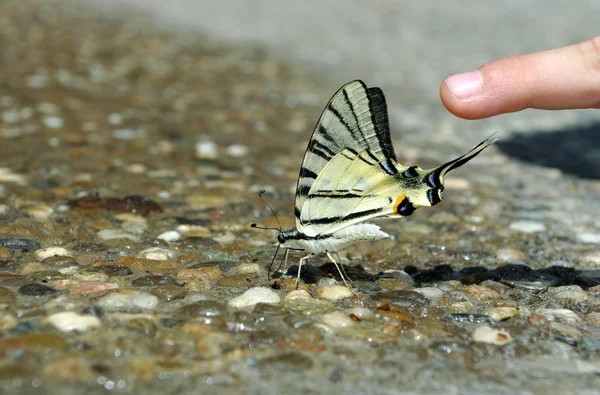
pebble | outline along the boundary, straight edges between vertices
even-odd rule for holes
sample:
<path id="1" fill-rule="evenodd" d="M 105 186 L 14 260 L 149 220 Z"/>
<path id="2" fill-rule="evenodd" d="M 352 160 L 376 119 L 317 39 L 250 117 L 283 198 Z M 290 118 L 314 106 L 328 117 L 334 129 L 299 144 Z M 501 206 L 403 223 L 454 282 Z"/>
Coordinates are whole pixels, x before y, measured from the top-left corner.
<path id="1" fill-rule="evenodd" d="M 19 323 L 18 319 L 11 314 L 5 312 L 1 312 L 3 313 L 0 313 L 0 331 L 7 331 L 17 326 Z"/>
<path id="2" fill-rule="evenodd" d="M 541 308 L 534 311 L 538 314 L 543 316 L 550 321 L 556 321 L 568 323 L 575 323 L 581 321 L 581 319 L 576 313 L 571 310 L 565 309 L 555 309 Z"/>
<path id="3" fill-rule="evenodd" d="M 495 308 L 490 308 L 484 311 L 484 315 L 486 315 L 492 318 L 496 321 L 500 321 L 505 320 L 512 317 L 516 315 L 519 309 L 512 307 L 493 307 Z"/>
<path id="4" fill-rule="evenodd" d="M 286 301 L 297 300 L 307 300 L 312 299 L 312 297 L 309 292 L 303 289 L 296 289 L 289 292 L 284 296 L 284 300 Z"/>
<path id="5" fill-rule="evenodd" d="M 598 312 L 592 312 L 594 313 L 590 313 L 585 316 L 585 320 L 594 324 L 600 324 L 600 313 Z"/>
<path id="6" fill-rule="evenodd" d="M 449 314 L 444 316 L 442 320 L 447 322 L 450 321 L 464 323 L 485 323 L 495 325 L 496 321 L 491 317 L 487 315 L 481 314 L 458 313 Z"/>
<path id="7" fill-rule="evenodd" d="M 47 258 L 55 256 L 63 256 L 72 257 L 72 252 L 62 247 L 47 247 L 49 248 L 40 249 L 34 252 L 34 256 L 37 260 L 42 261 Z"/>
<path id="8" fill-rule="evenodd" d="M 439 299 L 444 293 L 444 291 L 436 287 L 421 287 L 419 288 L 414 288 L 413 291 L 418 293 L 424 296 L 428 299 L 433 301 Z"/>
<path id="9" fill-rule="evenodd" d="M 146 218 L 140 217 L 136 217 L 135 219 L 127 220 L 122 223 L 121 228 L 126 232 L 138 235 L 140 235 L 147 231 L 148 227 L 148 223 Z"/>
<path id="10" fill-rule="evenodd" d="M 269 288 L 263 287 L 255 287 L 249 289 L 241 295 L 230 300 L 228 303 L 229 306 L 239 308 L 244 308 L 253 306 L 258 303 L 275 304 L 280 303 L 281 299 L 279 295 L 276 292 Z"/>
<path id="11" fill-rule="evenodd" d="M 44 205 L 35 205 L 37 206 L 29 207 L 28 208 L 21 210 L 24 212 L 34 218 L 38 220 L 46 220 L 52 215 L 54 211 L 51 207 Z"/>
<path id="12" fill-rule="evenodd" d="M 168 274 L 174 273 L 181 269 L 181 265 L 179 262 L 172 260 L 154 260 L 129 256 L 121 257 L 115 260 L 115 264 L 127 267 L 138 272 L 144 272 Z"/>
<path id="13" fill-rule="evenodd" d="M 577 232 L 576 237 L 580 242 L 588 244 L 600 244 L 600 233 L 590 232 L 581 232 L 583 233 L 578 233 Z"/>
<path id="14" fill-rule="evenodd" d="M 247 274 L 238 274 L 219 278 L 217 281 L 217 285 L 224 287 L 243 288 L 255 285 L 259 283 L 258 275 L 254 273 L 249 273 Z"/>
<path id="15" fill-rule="evenodd" d="M 589 297 L 588 293 L 583 290 L 579 285 L 569 285 L 563 286 L 553 287 L 548 290 L 548 295 L 553 298 L 558 300 L 573 301 L 586 301 Z"/>
<path id="16" fill-rule="evenodd" d="M 54 129 L 58 129 L 63 127 L 64 122 L 62 118 L 57 116 L 48 116 L 43 119 L 43 121 L 44 125 L 49 128 Z"/>
<path id="17" fill-rule="evenodd" d="M 379 279 L 374 283 L 386 290 L 408 290 L 414 287 L 412 283 L 406 280 L 397 278 L 382 278 L 384 279 Z"/>
<path id="18" fill-rule="evenodd" d="M 111 292 L 103 296 L 96 301 L 96 306 L 100 307 L 107 311 L 126 311 L 143 309 L 147 309 L 151 310 L 157 307 L 159 303 L 158 297 L 147 292 L 124 289 Z"/>
<path id="19" fill-rule="evenodd" d="M 259 273 L 259 265 L 255 263 L 245 263 L 239 265 L 235 267 L 235 272 L 238 274 Z"/>
<path id="20" fill-rule="evenodd" d="M 59 330 L 63 332 L 79 331 L 81 332 L 100 327 L 101 321 L 96 316 L 90 315 L 82 315 L 69 311 L 56 313 L 46 317 L 44 321 L 51 324 Z"/>
<path id="21" fill-rule="evenodd" d="M 41 332 L 43 333 L 28 333 L 5 338 L 0 341 L 0 352 L 45 352 L 58 351 L 62 352 L 67 350 L 68 346 L 66 341 L 62 336 L 54 334 Z"/>
<path id="22" fill-rule="evenodd" d="M 69 287 L 69 292 L 73 295 L 87 295 L 99 293 L 104 292 L 110 290 L 119 288 L 119 285 L 115 283 L 103 282 L 80 282 L 82 283 L 77 283 Z"/>
<path id="23" fill-rule="evenodd" d="M 12 259 L 12 255 L 9 249 L 8 249 L 4 247 L 0 246 L 0 262 L 8 262 Z"/>
<path id="24" fill-rule="evenodd" d="M 3 167 L 0 167 L 0 183 L 15 183 L 19 185 L 25 185 L 27 184 L 27 180 L 25 176 L 20 174 L 14 173 L 11 169 Z"/>
<path id="25" fill-rule="evenodd" d="M 482 325 L 475 329 L 475 330 L 472 334 L 473 341 L 487 343 L 497 345 L 504 345 L 512 342 L 512 338 L 510 334 L 506 331 L 501 329 L 496 329 L 486 325 Z"/>
<path id="26" fill-rule="evenodd" d="M 525 256 L 524 253 L 518 250 L 509 248 L 501 248 L 496 251 L 496 258 L 499 262 L 504 263 L 508 263 L 521 262 L 525 260 Z"/>
<path id="27" fill-rule="evenodd" d="M 328 300 L 335 301 L 347 298 L 354 296 L 352 290 L 345 286 L 341 285 L 329 285 L 317 289 L 317 293 L 319 297 Z"/>
<path id="28" fill-rule="evenodd" d="M 222 271 L 216 265 L 211 267 L 189 268 L 180 270 L 177 274 L 177 279 L 186 280 L 215 280 L 219 278 L 223 275 Z"/>
<path id="29" fill-rule="evenodd" d="M 104 229 L 98 232 L 98 236 L 103 240 L 122 239 L 127 239 L 135 242 L 139 241 L 138 237 L 132 234 L 119 229 Z"/>
<path id="30" fill-rule="evenodd" d="M 248 147 L 240 144 L 232 144 L 228 146 L 227 146 L 225 151 L 227 155 L 234 157 L 242 157 L 247 155 L 249 151 Z"/>
<path id="31" fill-rule="evenodd" d="M 40 296 L 52 294 L 56 293 L 58 291 L 55 289 L 44 285 L 38 284 L 27 284 L 19 287 L 19 292 L 24 295 L 33 296 Z"/>
<path id="32" fill-rule="evenodd" d="M 0 239 L 0 245 L 10 250 L 19 250 L 34 251 L 40 248 L 40 244 L 33 240 L 21 238 L 12 238 L 8 239 Z"/>
<path id="33" fill-rule="evenodd" d="M 168 243 L 176 241 L 180 239 L 181 238 L 181 234 L 174 230 L 170 230 L 172 231 L 168 231 L 164 232 L 157 236 L 157 239 L 162 240 L 163 240 Z"/>
<path id="34" fill-rule="evenodd" d="M 479 285 L 468 285 L 465 289 L 473 299 L 479 300 L 483 300 L 500 299 L 501 295 L 497 292 L 485 286 Z"/>
<path id="35" fill-rule="evenodd" d="M 349 316 L 339 311 L 335 311 L 323 315 L 319 320 L 328 328 L 334 330 L 345 328 L 356 324 Z"/>
<path id="36" fill-rule="evenodd" d="M 544 224 L 540 222 L 529 220 L 517 220 L 519 221 L 514 221 L 509 225 L 509 229 L 513 231 L 527 233 L 533 233 L 542 232 L 546 230 L 546 228 Z"/>
<path id="37" fill-rule="evenodd" d="M 147 259 L 165 261 L 163 260 L 173 259 L 175 255 L 172 251 L 163 248 L 157 247 L 152 247 L 143 250 L 138 253 L 138 256 Z"/>
<path id="38" fill-rule="evenodd" d="M 217 146 L 215 142 L 209 141 L 201 141 L 196 143 L 196 157 L 199 159 L 215 159 L 218 157 Z"/>

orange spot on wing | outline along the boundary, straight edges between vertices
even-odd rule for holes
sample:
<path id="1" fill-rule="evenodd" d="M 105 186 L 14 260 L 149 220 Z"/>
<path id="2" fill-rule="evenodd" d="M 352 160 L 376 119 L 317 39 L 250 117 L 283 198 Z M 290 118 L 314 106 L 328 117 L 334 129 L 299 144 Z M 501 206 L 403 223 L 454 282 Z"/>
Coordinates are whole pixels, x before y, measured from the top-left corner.
<path id="1" fill-rule="evenodd" d="M 397 213 L 398 211 L 398 207 L 402 202 L 405 198 L 405 195 L 401 194 L 399 195 L 398 195 L 394 202 L 394 212 Z"/>

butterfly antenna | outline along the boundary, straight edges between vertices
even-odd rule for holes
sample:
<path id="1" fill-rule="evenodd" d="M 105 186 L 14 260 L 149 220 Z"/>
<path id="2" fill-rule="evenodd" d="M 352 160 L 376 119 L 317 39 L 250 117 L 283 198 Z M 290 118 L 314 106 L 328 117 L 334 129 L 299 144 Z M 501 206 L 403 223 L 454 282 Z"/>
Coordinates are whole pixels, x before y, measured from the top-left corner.
<path id="1" fill-rule="evenodd" d="M 263 227 L 259 227 L 255 224 L 251 224 L 251 227 L 259 229 L 270 229 L 277 230 L 281 232 L 283 229 L 276 213 L 272 207 L 266 200 L 263 195 L 267 191 L 263 190 L 262 189 L 259 193 L 259 196 L 261 199 L 266 205 L 272 213 L 276 220 L 279 226 L 280 227 L 276 228 L 270 227 L 271 228 Z"/>
<path id="2" fill-rule="evenodd" d="M 278 245 L 271 261 L 268 267 L 267 278 L 269 282 L 271 279 L 271 270 L 278 253 L 280 246 Z"/>

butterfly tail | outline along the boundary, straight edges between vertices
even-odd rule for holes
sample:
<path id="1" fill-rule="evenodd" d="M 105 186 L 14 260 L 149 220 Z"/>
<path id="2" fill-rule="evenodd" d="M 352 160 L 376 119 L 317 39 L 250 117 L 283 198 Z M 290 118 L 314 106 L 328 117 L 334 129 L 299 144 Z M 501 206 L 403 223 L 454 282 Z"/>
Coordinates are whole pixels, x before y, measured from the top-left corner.
<path id="1" fill-rule="evenodd" d="M 440 166 L 429 171 L 424 178 L 424 182 L 431 188 L 428 192 L 428 199 L 431 205 L 437 204 L 441 199 L 441 192 L 444 189 L 443 182 L 445 175 L 465 164 L 472 159 L 497 140 L 496 132 L 463 155 Z"/>

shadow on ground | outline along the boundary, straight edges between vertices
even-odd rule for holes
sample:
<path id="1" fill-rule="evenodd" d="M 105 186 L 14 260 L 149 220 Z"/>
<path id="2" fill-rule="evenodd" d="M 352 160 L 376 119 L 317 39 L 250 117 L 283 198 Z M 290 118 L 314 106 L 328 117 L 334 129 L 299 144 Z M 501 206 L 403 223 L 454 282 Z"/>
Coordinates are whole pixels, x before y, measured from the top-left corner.
<path id="1" fill-rule="evenodd" d="M 590 124 L 574 125 L 552 131 L 544 130 L 536 131 L 525 134 L 516 134 L 498 141 L 496 145 L 503 153 L 518 160 L 542 166 L 557 168 L 565 173 L 588 179 L 600 179 L 600 121 Z"/>

